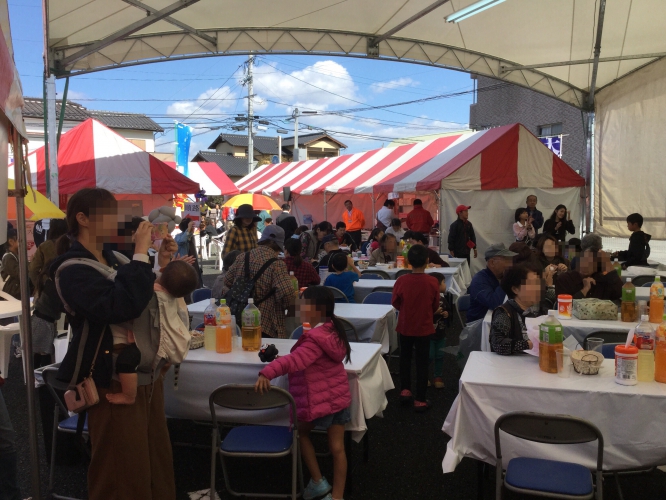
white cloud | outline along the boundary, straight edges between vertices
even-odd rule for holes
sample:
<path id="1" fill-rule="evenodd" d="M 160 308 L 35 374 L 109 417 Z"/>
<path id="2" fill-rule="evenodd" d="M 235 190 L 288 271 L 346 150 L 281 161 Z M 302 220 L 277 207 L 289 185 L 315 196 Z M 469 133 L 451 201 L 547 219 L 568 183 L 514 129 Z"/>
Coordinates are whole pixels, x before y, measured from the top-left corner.
<path id="1" fill-rule="evenodd" d="M 198 115 L 211 115 L 223 113 L 228 109 L 236 106 L 239 95 L 236 91 L 232 91 L 229 86 L 225 86 L 219 89 L 211 88 L 200 94 L 196 100 L 182 101 L 175 102 L 167 107 L 167 114 L 183 115 L 187 116 L 191 114 L 195 117 Z M 212 117 L 216 119 L 221 117 Z"/>
<path id="2" fill-rule="evenodd" d="M 281 72 L 277 66 L 266 64 L 257 66 L 254 73 L 254 91 L 264 102 L 268 100 L 290 111 L 294 107 L 312 110 L 326 110 L 330 107 L 353 106 L 355 101 L 362 101 L 357 94 L 357 87 L 344 66 L 330 60 L 318 62 L 301 70 L 294 71 L 287 74 Z"/>
<path id="3" fill-rule="evenodd" d="M 412 87 L 418 85 L 418 83 L 410 78 L 406 77 L 402 77 L 397 79 L 391 80 L 387 82 L 381 82 L 373 83 L 370 87 L 371 90 L 376 93 L 382 93 L 386 91 L 395 89 L 399 87 Z"/>
<path id="4" fill-rule="evenodd" d="M 88 97 L 84 92 L 80 92 L 73 90 L 68 90 L 67 98 L 68 102 L 70 100 L 87 99 Z M 57 95 L 58 99 L 63 97 L 63 93 L 58 91 Z"/>

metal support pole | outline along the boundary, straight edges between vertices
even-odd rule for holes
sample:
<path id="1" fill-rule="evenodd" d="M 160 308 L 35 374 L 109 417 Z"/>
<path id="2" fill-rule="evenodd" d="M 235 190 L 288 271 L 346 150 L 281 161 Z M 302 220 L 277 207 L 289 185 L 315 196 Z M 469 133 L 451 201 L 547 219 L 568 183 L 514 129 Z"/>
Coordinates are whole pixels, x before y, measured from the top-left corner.
<path id="1" fill-rule="evenodd" d="M 35 385 L 31 328 L 30 294 L 29 285 L 27 279 L 20 279 L 22 313 L 20 322 L 21 338 L 21 343 L 23 351 L 23 366 L 26 383 L 26 392 L 28 408 L 28 418 L 31 473 L 32 497 L 35 500 L 41 500 L 39 461 L 35 397 Z M 20 275 L 24 277 L 28 275 L 28 269 L 25 208 L 24 197 L 26 193 L 23 166 L 23 152 L 20 135 L 13 131 L 15 185 L 16 193 L 17 227 L 19 242 L 19 252 L 18 257 Z"/>
<path id="2" fill-rule="evenodd" d="M 248 174 L 253 171 L 254 158 L 253 151 L 253 100 L 252 102 L 253 94 L 253 56 L 249 55 L 247 64 L 248 70 L 246 82 L 248 86 L 248 120 L 247 124 L 248 130 Z"/>
<path id="3" fill-rule="evenodd" d="M 278 133 L 277 139 L 278 147 L 278 163 L 282 163 L 281 159 L 281 155 L 282 143 L 281 135 Z M 285 202 L 286 204 L 286 199 Z"/>
<path id="4" fill-rule="evenodd" d="M 373 219 L 376 219 L 376 198 L 373 192 L 373 194 L 371 195 L 372 205 L 372 209 Z M 373 223 L 373 227 L 375 226 L 377 226 Z M 372 222 L 377 222 L 378 221 L 374 221 Z"/>
<path id="5" fill-rule="evenodd" d="M 50 179 L 49 199 L 59 207 L 59 179 L 57 158 L 56 125 L 56 94 L 55 75 L 50 75 L 46 81 L 48 115 L 47 116 L 48 140 Z"/>
<path id="6" fill-rule="evenodd" d="M 50 192 L 50 174 L 49 159 L 48 136 L 48 122 L 47 117 L 48 117 L 46 80 L 47 76 L 45 72 L 43 80 L 43 125 L 44 139 L 45 171 L 45 178 L 46 190 L 47 196 Z M 16 163 L 16 157 L 15 159 L 15 165 Z M 58 206 L 60 205 L 56 203 Z"/>
<path id="7" fill-rule="evenodd" d="M 327 193 L 324 189 L 324 194 L 323 192 L 324 198 L 324 220 L 328 220 L 327 213 Z"/>
<path id="8" fill-rule="evenodd" d="M 294 143 L 292 155 L 292 161 L 296 160 L 295 159 L 295 153 L 298 148 L 299 148 L 298 141 L 298 118 L 300 114 L 299 109 L 295 108 L 292 114 L 292 116 L 294 119 Z M 299 161 L 303 161 L 300 158 L 299 156 Z"/>
<path id="9" fill-rule="evenodd" d="M 65 80 L 65 84 L 64 88 L 63 95 L 61 102 L 61 107 L 58 125 L 57 138 L 57 145 L 59 149 L 60 139 L 64 120 L 66 104 L 67 104 L 67 100 L 69 81 L 69 76 Z"/>

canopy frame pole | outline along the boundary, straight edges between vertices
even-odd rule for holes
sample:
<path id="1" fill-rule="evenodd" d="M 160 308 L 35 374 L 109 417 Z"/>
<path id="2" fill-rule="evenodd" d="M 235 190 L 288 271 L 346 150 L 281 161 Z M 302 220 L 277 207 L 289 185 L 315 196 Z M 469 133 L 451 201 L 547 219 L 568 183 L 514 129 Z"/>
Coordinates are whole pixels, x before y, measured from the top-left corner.
<path id="1" fill-rule="evenodd" d="M 372 203 L 372 207 L 373 219 L 376 218 L 376 207 L 375 205 L 377 198 L 373 192 L 371 196 Z"/>
<path id="2" fill-rule="evenodd" d="M 324 197 L 324 220 L 328 220 L 327 213 L 327 192 L 325 189 L 323 193 Z"/>
<path id="3" fill-rule="evenodd" d="M 201 0 L 179 0 L 164 8 L 123 28 L 116 32 L 68 56 L 67 56 L 56 62 L 57 69 L 64 71 L 68 65 L 72 65 L 91 54 L 99 51 L 117 41 L 122 40 L 135 33 L 167 17 L 200 1 Z"/>
<path id="4" fill-rule="evenodd" d="M 31 327 L 30 294 L 29 285 L 27 279 L 21 279 L 20 283 L 21 301 L 20 334 L 23 353 L 23 366 L 26 383 L 26 394 L 28 409 L 28 421 L 31 473 L 32 499 L 41 500 L 40 483 L 40 475 L 35 394 L 35 384 Z M 18 255 L 20 276 L 28 276 L 28 264 L 26 238 L 25 197 L 27 193 L 23 165 L 24 160 L 21 139 L 20 135 L 12 127 L 11 132 L 11 138 L 14 154 L 15 189 L 19 248 Z"/>
<path id="5" fill-rule="evenodd" d="M 57 134 L 57 143 L 58 149 L 61 137 L 67 101 L 68 90 L 69 84 L 69 77 L 65 78 L 65 83 L 63 93 L 63 97 L 61 103 L 61 108 L 59 118 Z"/>
<path id="6" fill-rule="evenodd" d="M 48 136 L 48 124 L 47 91 L 46 86 L 47 74 L 45 70 L 43 81 L 43 123 L 44 143 L 45 165 L 45 179 L 47 196 L 50 195 L 50 174 L 49 159 Z M 15 165 L 17 160 L 15 156 Z"/>
<path id="7" fill-rule="evenodd" d="M 593 158 L 593 130 L 595 115 L 594 111 L 595 107 L 594 101 L 595 91 L 601 48 L 601 44 L 605 12 L 606 0 L 601 0 L 599 6 L 596 37 L 594 52 L 594 60 L 587 102 L 587 106 L 588 115 L 586 131 L 586 184 L 588 191 L 585 201 L 585 227 L 586 233 L 590 232 L 592 228 L 592 198 L 594 195 L 594 185 L 592 184 Z"/>
<path id="8" fill-rule="evenodd" d="M 449 0 L 437 0 L 437 1 L 412 16 L 398 25 L 382 34 L 369 40 L 368 44 L 369 48 L 378 48 L 379 43 L 389 38 L 394 34 L 424 17 L 441 6 L 449 2 Z"/>

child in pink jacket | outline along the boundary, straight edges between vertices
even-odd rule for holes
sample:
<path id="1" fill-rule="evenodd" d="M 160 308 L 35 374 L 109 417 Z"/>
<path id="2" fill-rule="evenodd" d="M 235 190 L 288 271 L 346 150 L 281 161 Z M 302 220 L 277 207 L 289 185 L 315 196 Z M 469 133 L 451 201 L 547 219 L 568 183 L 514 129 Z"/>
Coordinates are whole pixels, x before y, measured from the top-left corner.
<path id="1" fill-rule="evenodd" d="M 308 332 L 304 332 L 292 349 L 290 354 L 278 358 L 261 370 L 254 389 L 262 392 L 270 389 L 270 380 L 289 373 L 289 390 L 296 402 L 301 455 L 312 477 L 303 494 L 303 499 L 308 500 L 326 495 L 323 500 L 342 499 L 345 485 L 347 463 L 344 447 L 344 426 L 351 418 L 349 410 L 351 399 L 348 380 L 343 363 L 349 361 L 351 349 L 343 327 L 334 314 L 335 300 L 331 291 L 320 285 L 305 289 L 299 311 L 302 321 L 315 326 Z M 333 457 L 334 469 L 333 488 L 320 471 L 309 433 L 316 427 L 327 429 L 330 450 Z"/>

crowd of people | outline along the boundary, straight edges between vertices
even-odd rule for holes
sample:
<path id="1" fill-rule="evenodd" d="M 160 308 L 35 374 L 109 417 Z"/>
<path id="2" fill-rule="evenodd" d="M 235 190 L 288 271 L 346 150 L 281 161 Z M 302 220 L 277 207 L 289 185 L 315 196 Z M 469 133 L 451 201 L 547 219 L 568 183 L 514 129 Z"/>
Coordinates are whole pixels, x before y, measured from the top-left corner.
<path id="1" fill-rule="evenodd" d="M 31 263 L 29 276 L 19 276 L 17 231 L 10 229 L 2 262 L 3 292 L 20 299 L 22 278 L 28 280 L 35 297 L 32 330 L 36 367 L 52 363 L 56 321 L 66 310 L 73 334 L 57 378 L 75 385 L 85 377 L 94 382 L 100 395 L 99 403 L 86 409 L 92 452 L 88 473 L 89 498 L 176 498 L 172 454 L 164 410 L 163 376 L 170 365 L 154 363 L 162 337 L 190 327 L 185 301 L 202 283 L 194 237 L 194 220 L 182 219 L 177 235 L 155 240 L 152 223 L 126 214 L 111 193 L 103 189 L 83 189 L 69 199 L 66 220 L 51 220 L 48 237 L 39 247 Z M 429 245 L 429 236 L 437 224 L 418 198 L 402 224 L 391 199 L 376 213 L 376 222 L 366 241 L 361 241 L 366 222 L 362 212 L 348 199 L 337 223 L 323 221 L 311 227 L 299 225 L 287 202 L 274 222 L 268 211 L 255 211 L 251 205 L 241 205 L 231 212 L 216 205 L 205 214 L 200 234 L 210 239 L 224 233 L 223 268 L 212 289 L 212 297 L 224 298 L 243 277 L 254 280 L 253 299 L 261 313 L 262 337 L 287 338 L 285 310 L 299 309 L 299 317 L 314 327 L 302 335 L 290 352 L 265 367 L 258 376 L 255 389 L 264 392 L 276 376 L 289 374 L 291 388 L 296 391 L 302 454 L 311 476 L 306 497 L 341 498 L 347 464 L 344 452 L 344 424 L 349 421 L 350 394 L 342 362 L 352 353 L 344 329 L 335 315 L 335 298 L 329 287 L 338 289 L 353 303 L 355 283 L 362 275 L 350 253 L 362 250 L 371 264 L 396 262 L 400 242 L 406 243 L 412 272 L 396 280 L 391 303 L 399 313 L 397 327 L 400 340 L 400 400 L 420 413 L 431 407 L 426 397 L 429 366 L 434 363 L 433 387 L 443 389 L 443 347 L 451 310 L 442 273 L 425 273 L 426 268 L 449 265 Z M 612 255 L 603 250 L 600 236 L 565 239 L 576 231 L 566 207 L 559 204 L 547 221 L 537 209 L 536 195 L 515 212 L 514 242 L 508 249 L 501 242 L 484 249 L 486 267 L 472 278 L 467 324 L 483 319 L 492 310 L 490 345 L 495 353 L 507 355 L 533 348 L 526 333 L 525 318 L 544 314 L 562 293 L 578 298 L 620 299 L 622 283 L 610 259 L 617 256 L 631 265 L 647 265 L 650 236 L 643 231 L 640 213 L 627 216 L 627 225 L 632 234 L 628 251 Z M 469 259 L 478 256 L 476 236 L 468 215 L 471 206 L 459 205 L 448 235 L 449 255 Z M 327 430 L 334 461 L 334 478 L 332 486 L 320 472 L 309 435 L 316 425 Z M 411 379 L 412 361 L 417 369 L 414 386 Z M 325 266 L 328 272 L 323 283 L 319 271 Z M 291 274 L 297 281 L 300 292 L 294 288 Z"/>

